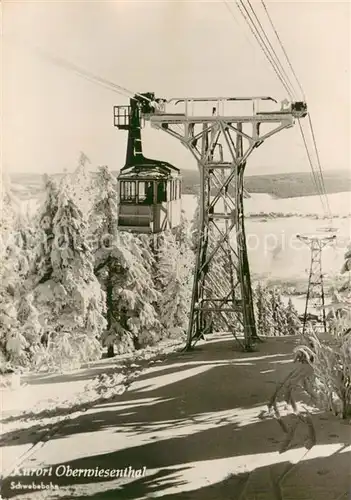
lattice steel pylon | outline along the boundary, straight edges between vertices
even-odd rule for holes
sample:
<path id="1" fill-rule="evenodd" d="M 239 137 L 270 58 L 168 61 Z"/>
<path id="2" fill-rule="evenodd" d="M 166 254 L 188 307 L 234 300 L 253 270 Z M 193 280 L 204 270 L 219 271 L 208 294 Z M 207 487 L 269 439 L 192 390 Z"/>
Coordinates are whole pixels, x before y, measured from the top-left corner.
<path id="1" fill-rule="evenodd" d="M 178 139 L 192 154 L 197 161 L 200 174 L 200 228 L 186 348 L 190 349 L 206 332 L 212 319 L 224 325 L 235 337 L 240 323 L 244 329 L 244 348 L 250 350 L 253 340 L 257 337 L 252 299 L 251 281 L 245 234 L 243 201 L 244 193 L 243 181 L 246 162 L 252 152 L 268 138 L 282 130 L 293 126 L 295 119 L 307 116 L 307 105 L 303 102 L 289 103 L 285 101 L 274 112 L 270 109 L 276 101 L 270 97 L 188 98 L 154 99 L 142 102 L 139 95 L 134 97 L 140 102 L 141 115 L 152 127 L 163 131 Z"/>
<path id="2" fill-rule="evenodd" d="M 318 319 L 323 328 L 324 333 L 327 333 L 327 328 L 325 306 L 325 301 L 323 277 L 322 266 L 322 251 L 326 246 L 336 239 L 336 235 L 297 235 L 298 239 L 304 242 L 311 250 L 311 259 L 309 277 L 305 308 L 303 323 L 303 334 L 305 334 L 307 326 L 311 317 L 316 316 L 311 311 L 311 309 L 318 312 Z"/>

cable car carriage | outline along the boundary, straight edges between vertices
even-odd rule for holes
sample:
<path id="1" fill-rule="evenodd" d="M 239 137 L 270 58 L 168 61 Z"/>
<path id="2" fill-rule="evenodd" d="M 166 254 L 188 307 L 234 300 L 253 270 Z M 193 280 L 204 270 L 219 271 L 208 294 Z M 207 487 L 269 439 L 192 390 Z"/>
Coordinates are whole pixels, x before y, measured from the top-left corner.
<path id="1" fill-rule="evenodd" d="M 119 192 L 119 204 L 118 229 L 141 233 L 156 233 L 176 227 L 180 224 L 181 202 L 181 183 L 179 170 L 169 164 L 153 160 L 152 163 L 141 164 L 125 167 L 118 176 Z"/>
<path id="2" fill-rule="evenodd" d="M 126 163 L 118 176 L 119 200 L 118 229 L 139 233 L 148 233 L 155 234 L 179 226 L 181 214 L 181 181 L 180 170 L 166 162 L 145 158 L 142 151 L 140 110 L 145 112 L 146 102 L 142 100 L 142 96 L 138 95 L 130 100 L 130 106 L 114 106 L 114 125 L 121 129 L 128 130 L 128 141 Z M 153 94 L 144 94 L 148 98 Z"/>

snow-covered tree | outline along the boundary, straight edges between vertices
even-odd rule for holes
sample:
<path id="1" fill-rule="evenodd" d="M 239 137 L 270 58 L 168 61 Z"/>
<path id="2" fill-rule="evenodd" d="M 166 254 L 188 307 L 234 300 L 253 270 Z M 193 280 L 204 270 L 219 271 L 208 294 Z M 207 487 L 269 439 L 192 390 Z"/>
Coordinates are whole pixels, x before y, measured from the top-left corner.
<path id="1" fill-rule="evenodd" d="M 93 204 L 89 216 L 90 233 L 94 243 L 93 246 L 95 254 L 96 266 L 106 259 L 111 241 L 116 239 L 117 235 L 118 213 L 118 199 L 117 182 L 116 178 L 109 170 L 107 166 L 100 166 L 93 184 L 94 196 Z"/>
<path id="2" fill-rule="evenodd" d="M 2 172 L 0 178 L 0 208 L 1 206 L 0 217 L 1 231 L 0 235 L 3 243 L 2 248 L 4 248 L 3 244 L 6 244 L 8 237 L 13 234 L 16 225 L 16 221 L 19 215 L 20 206 L 18 201 L 12 192 L 11 187 L 11 181 L 9 176 L 6 172 Z"/>
<path id="3" fill-rule="evenodd" d="M 267 289 L 259 282 L 256 287 L 254 292 L 255 310 L 255 315 L 257 331 L 258 335 L 268 336 L 273 334 L 273 322 L 272 305 L 271 298 Z"/>
<path id="4" fill-rule="evenodd" d="M 270 293 L 271 305 L 273 324 L 273 333 L 275 336 L 279 336 L 287 334 L 287 321 L 285 308 L 279 291 L 275 288 L 268 293 Z"/>
<path id="5" fill-rule="evenodd" d="M 351 244 L 349 244 L 344 256 L 344 263 L 341 270 L 341 274 L 347 278 L 339 289 L 333 289 L 331 296 L 331 303 L 326 308 L 328 312 L 327 315 L 328 324 L 331 331 L 338 336 L 344 332 L 351 328 Z"/>
<path id="6" fill-rule="evenodd" d="M 176 228 L 175 235 L 176 242 L 184 248 L 189 249 L 193 251 L 192 238 L 192 232 L 194 228 L 194 221 L 190 222 L 186 215 L 185 211 L 181 209 L 181 214 L 180 223 L 179 227 Z"/>
<path id="7" fill-rule="evenodd" d="M 159 297 L 153 279 L 153 272 L 155 264 L 147 236 L 137 236 L 129 233 L 117 231 L 118 199 L 116 177 L 110 173 L 107 167 L 101 167 L 95 181 L 95 191 L 96 195 L 90 217 L 90 230 L 94 241 L 95 257 L 95 272 L 106 294 L 106 309 L 107 327 L 103 335 L 103 343 L 108 349 L 108 355 L 113 357 L 115 348 L 119 353 L 136 349 L 148 344 L 152 344 L 160 338 L 161 327 L 155 307 Z"/>
<path id="8" fill-rule="evenodd" d="M 160 316 L 160 320 L 168 335 L 173 336 L 178 336 L 187 329 L 189 314 L 192 289 L 194 260 L 194 255 L 190 248 L 187 233 L 186 222 L 183 221 L 184 226 L 181 225 L 178 232 L 178 237 L 170 232 L 163 235 L 162 242 L 158 252 L 157 267 L 157 278 L 160 294 L 160 299 L 158 302 L 158 309 Z"/>
<path id="9" fill-rule="evenodd" d="M 297 319 L 297 314 L 294 308 L 291 309 L 291 326 L 288 325 L 287 311 L 290 310 L 290 305 L 286 308 L 284 304 L 279 291 L 278 288 L 270 289 L 258 282 L 254 292 L 254 304 L 256 323 L 258 335 L 269 336 L 279 336 L 288 334 L 295 324 L 295 314 Z"/>
<path id="10" fill-rule="evenodd" d="M 94 198 L 94 190 L 92 174 L 88 170 L 87 165 L 91 163 L 88 157 L 81 151 L 78 161 L 78 164 L 75 170 L 70 174 L 64 175 L 61 181 L 62 187 L 75 202 L 77 206 L 84 214 L 88 214 L 91 210 Z"/>
<path id="11" fill-rule="evenodd" d="M 343 284 L 338 291 L 337 291 L 333 301 L 335 306 L 336 311 L 339 311 L 339 315 L 345 318 L 351 326 L 351 261 L 351 243 L 350 243 L 345 253 L 344 258 L 344 262 L 343 266 L 341 270 L 341 274 L 347 277 Z"/>
<path id="12" fill-rule="evenodd" d="M 350 273 L 351 271 L 351 243 L 349 243 L 344 256 L 344 262 L 343 266 L 341 270 L 341 274 Z"/>
<path id="13" fill-rule="evenodd" d="M 104 312 L 105 306 L 105 299 L 99 283 L 94 274 L 93 257 L 87 241 L 88 231 L 87 223 L 82 212 L 77 206 L 71 195 L 70 190 L 66 189 L 67 179 L 58 186 L 51 181 L 47 181 L 47 196 L 40 218 L 45 237 L 38 248 L 33 279 L 35 301 L 40 306 L 41 316 L 40 320 L 45 329 L 45 337 L 51 341 L 46 343 L 46 352 L 43 346 L 38 359 L 42 356 L 55 354 L 59 360 L 69 363 L 74 361 L 78 363 L 97 358 L 100 354 L 99 341 L 105 326 Z"/>
<path id="14" fill-rule="evenodd" d="M 106 346 L 115 345 L 119 352 L 136 349 L 153 343 L 160 339 L 161 327 L 155 307 L 159 297 L 152 276 L 154 260 L 147 237 L 138 236 L 125 232 L 121 232 L 110 248 L 108 259 L 111 271 L 111 280 L 112 292 L 109 307 L 111 312 L 109 328 L 104 335 L 104 342 Z M 99 279 L 105 281 L 108 268 L 101 265 L 97 272 Z"/>
<path id="15" fill-rule="evenodd" d="M 54 241 L 54 229 L 53 224 L 54 218 L 58 210 L 60 186 L 56 180 L 45 175 L 44 178 L 45 199 L 37 214 L 36 221 L 37 223 L 39 236 L 37 246 L 35 253 L 35 259 L 34 264 L 30 278 L 33 283 L 28 285 L 28 289 L 32 287 L 34 289 L 37 284 L 44 282 L 51 278 L 52 270 L 51 257 Z"/>
<path id="16" fill-rule="evenodd" d="M 285 311 L 286 315 L 286 334 L 291 335 L 297 335 L 299 332 L 301 327 L 301 323 L 298 316 L 298 312 L 293 304 L 292 300 L 290 297 Z"/>
<path id="17" fill-rule="evenodd" d="M 119 263 L 113 256 L 112 250 L 116 248 L 117 242 L 117 227 L 118 203 L 117 182 L 115 176 L 111 174 L 107 166 L 101 166 L 98 171 L 94 184 L 95 196 L 89 218 L 90 226 L 90 235 L 93 242 L 95 271 L 102 286 L 106 294 L 106 311 L 107 327 L 103 337 L 103 343 L 108 349 L 108 357 L 114 356 L 114 349 L 115 339 L 120 337 L 116 333 L 116 327 L 113 328 L 114 320 L 114 302 L 113 298 L 114 278 L 120 268 Z"/>
<path id="18" fill-rule="evenodd" d="M 196 252 L 199 242 L 201 228 L 200 227 L 200 194 L 196 194 L 196 206 L 192 221 L 191 222 L 190 230 L 191 242 L 193 250 Z"/>
<path id="19" fill-rule="evenodd" d="M 0 226 L 1 230 L 0 237 L 0 322 L 0 367 L 2 371 L 9 368 L 14 369 L 28 364 L 28 342 L 23 331 L 21 322 L 18 317 L 18 309 L 24 282 L 29 269 L 29 250 L 26 238 L 26 227 L 21 228 L 21 224 L 25 224 L 21 210 L 20 203 L 13 194 L 9 177 L 2 177 L 0 198 L 1 202 L 0 219 Z"/>

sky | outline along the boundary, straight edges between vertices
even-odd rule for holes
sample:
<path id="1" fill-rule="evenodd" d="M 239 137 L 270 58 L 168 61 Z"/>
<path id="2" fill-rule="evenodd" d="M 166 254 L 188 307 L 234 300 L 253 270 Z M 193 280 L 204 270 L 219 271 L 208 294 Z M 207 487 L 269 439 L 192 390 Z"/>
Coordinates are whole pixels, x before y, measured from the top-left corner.
<path id="1" fill-rule="evenodd" d="M 240 15 L 234 2 L 230 2 L 233 16 L 223 1 L 83 1 L 22 1 L 2 0 L 2 166 L 10 173 L 52 173 L 74 170 L 81 150 L 89 157 L 92 167 L 107 165 L 114 171 L 124 166 L 127 134 L 113 127 L 113 104 L 128 104 L 128 98 L 84 79 L 44 58 L 38 49 L 66 60 L 88 71 L 136 92 L 154 91 L 159 97 L 270 95 L 280 100 L 288 96 Z M 266 5 L 304 90 L 313 124 L 322 166 L 326 170 L 350 169 L 350 120 L 351 90 L 350 71 L 350 3 L 333 1 L 267 1 Z M 251 157 L 247 166 L 247 174 L 307 171 L 309 167 L 298 125 L 266 141 Z M 168 161 L 180 168 L 197 169 L 193 156 L 175 139 L 162 132 L 146 127 L 143 131 L 144 154 Z M 260 2 L 254 0 L 253 4 L 267 31 L 269 27 Z M 279 49 L 273 31 L 268 31 L 275 48 Z"/>

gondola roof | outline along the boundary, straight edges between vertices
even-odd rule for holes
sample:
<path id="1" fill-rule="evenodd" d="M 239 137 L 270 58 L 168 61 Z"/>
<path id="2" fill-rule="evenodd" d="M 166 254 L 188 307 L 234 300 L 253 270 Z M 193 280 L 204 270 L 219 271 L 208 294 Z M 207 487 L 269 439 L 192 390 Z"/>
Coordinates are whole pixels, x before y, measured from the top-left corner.
<path id="1" fill-rule="evenodd" d="M 118 176 L 118 179 L 129 179 L 133 178 L 140 179 L 152 178 L 159 179 L 166 179 L 172 177 L 178 177 L 180 174 L 180 170 L 167 162 L 143 158 L 143 161 L 136 163 L 132 165 L 125 165 L 121 170 Z"/>

